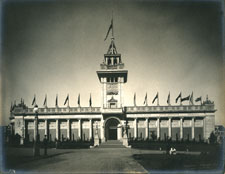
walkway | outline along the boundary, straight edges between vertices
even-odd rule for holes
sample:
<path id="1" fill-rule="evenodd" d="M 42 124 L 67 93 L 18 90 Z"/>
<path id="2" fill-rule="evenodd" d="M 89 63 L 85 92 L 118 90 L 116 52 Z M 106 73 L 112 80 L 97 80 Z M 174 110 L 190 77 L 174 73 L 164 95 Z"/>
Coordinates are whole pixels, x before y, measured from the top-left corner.
<path id="1" fill-rule="evenodd" d="M 133 153 L 137 153 L 139 152 L 133 149 L 121 148 L 105 148 L 83 149 L 49 149 L 47 158 L 41 157 L 35 160 L 32 156 L 32 148 L 9 148 L 8 151 L 8 156 L 7 161 L 11 162 L 6 165 L 11 169 L 15 169 L 18 173 L 18 171 L 41 172 L 51 172 L 58 173 L 62 172 L 81 173 L 139 173 L 147 173 L 147 171 L 132 157 Z M 41 152 L 43 155 L 43 150 Z"/>

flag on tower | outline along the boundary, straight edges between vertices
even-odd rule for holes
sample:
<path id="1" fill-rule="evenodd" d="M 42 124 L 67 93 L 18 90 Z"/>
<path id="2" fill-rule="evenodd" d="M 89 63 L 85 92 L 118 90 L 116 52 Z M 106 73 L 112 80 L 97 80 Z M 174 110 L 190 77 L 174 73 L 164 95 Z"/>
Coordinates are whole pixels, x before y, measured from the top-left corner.
<path id="1" fill-rule="evenodd" d="M 90 93 L 89 105 L 91 108 L 92 106 L 92 100 L 91 95 Z"/>
<path id="2" fill-rule="evenodd" d="M 152 102 L 152 105 L 154 103 L 157 98 L 158 100 L 158 91 L 155 97 Z"/>
<path id="3" fill-rule="evenodd" d="M 55 106 L 58 107 L 58 93 L 56 96 Z"/>
<path id="4" fill-rule="evenodd" d="M 147 100 L 147 92 L 145 96 L 144 104 L 148 105 Z"/>
<path id="5" fill-rule="evenodd" d="M 47 106 L 47 95 L 45 95 L 45 97 L 44 101 L 43 106 Z"/>
<path id="6" fill-rule="evenodd" d="M 36 105 L 36 96 L 35 94 L 32 102 L 32 107 L 35 103 Z"/>
<path id="7" fill-rule="evenodd" d="M 113 34 L 113 19 L 111 19 L 111 23 L 106 35 L 105 40 L 104 38 L 104 42 L 107 38 L 109 34 L 110 30 L 112 30 L 112 36 Z"/>
<path id="8" fill-rule="evenodd" d="M 78 105 L 80 108 L 80 95 L 79 93 L 78 100 Z"/>
<path id="9" fill-rule="evenodd" d="M 176 99 L 176 104 L 178 100 L 180 97 L 181 99 L 181 91 L 180 93 Z"/>
<path id="10" fill-rule="evenodd" d="M 171 104 L 170 101 L 170 92 L 169 92 L 167 100 L 167 104 L 170 105 Z"/>
<path id="11" fill-rule="evenodd" d="M 201 96 L 197 98 L 196 98 L 195 102 L 197 102 L 201 101 L 201 105 L 202 103 L 202 97 Z"/>
<path id="12" fill-rule="evenodd" d="M 136 106 L 136 92 L 134 95 L 134 106 Z"/>
<path id="13" fill-rule="evenodd" d="M 64 106 L 68 101 L 69 103 L 69 94 L 68 93 L 66 100 L 65 98 Z"/>
<path id="14" fill-rule="evenodd" d="M 188 100 L 190 100 L 190 94 L 189 96 L 182 98 L 181 97 L 181 102 Z"/>

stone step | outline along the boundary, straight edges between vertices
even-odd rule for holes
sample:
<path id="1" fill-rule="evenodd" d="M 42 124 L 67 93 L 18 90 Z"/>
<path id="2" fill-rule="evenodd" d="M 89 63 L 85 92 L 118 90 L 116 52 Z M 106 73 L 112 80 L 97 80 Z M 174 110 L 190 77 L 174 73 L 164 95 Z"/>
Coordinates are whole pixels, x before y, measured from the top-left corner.
<path id="1" fill-rule="evenodd" d="M 125 148 L 125 146 L 121 145 L 111 145 L 113 144 L 106 145 L 102 144 L 104 145 L 100 144 L 99 147 L 100 148 Z"/>
<path id="2" fill-rule="evenodd" d="M 125 148 L 125 146 L 123 146 L 122 142 L 121 142 L 118 140 L 109 140 L 105 142 L 104 142 L 99 145 L 99 148 Z"/>
<path id="3" fill-rule="evenodd" d="M 104 144 L 109 144 L 107 145 L 112 144 L 121 144 L 122 146 L 122 142 L 121 142 L 118 140 L 108 140 L 108 141 L 101 143 Z"/>

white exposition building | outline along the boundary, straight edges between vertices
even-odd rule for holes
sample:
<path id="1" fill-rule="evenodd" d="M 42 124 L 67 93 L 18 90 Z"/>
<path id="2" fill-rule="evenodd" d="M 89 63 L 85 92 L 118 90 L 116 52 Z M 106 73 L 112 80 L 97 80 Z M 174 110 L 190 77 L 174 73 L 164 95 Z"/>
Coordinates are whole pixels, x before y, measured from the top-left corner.
<path id="1" fill-rule="evenodd" d="M 104 60 L 102 64 L 100 64 L 100 69 L 97 73 L 98 79 L 102 86 L 102 103 L 101 107 L 70 107 L 69 105 L 66 107 L 58 107 L 58 100 L 55 107 L 47 107 L 39 108 L 38 113 L 38 132 L 42 141 L 45 134 L 51 142 L 57 140 L 62 141 L 66 139 L 71 140 L 91 140 L 93 137 L 97 129 L 101 142 L 118 139 L 121 140 L 123 136 L 123 128 L 127 127 L 127 137 L 136 139 L 158 139 L 163 140 L 169 138 L 173 140 L 191 140 L 195 139 L 197 141 L 203 140 L 206 141 L 209 137 L 215 126 L 215 114 L 214 103 L 207 99 L 199 105 L 194 105 L 192 101 L 189 105 L 182 105 L 182 100 L 193 100 L 193 97 L 183 98 L 179 94 L 180 105 L 170 105 L 170 94 L 168 97 L 168 105 L 164 106 L 147 106 L 147 94 L 144 106 L 136 106 L 136 94 L 134 97 L 134 106 L 124 106 L 123 99 L 124 99 L 123 90 L 123 86 L 126 84 L 128 71 L 124 69 L 124 64 L 121 58 L 121 54 L 118 53 L 115 45 L 114 38 L 112 38 L 107 54 L 104 54 Z M 12 125 L 14 134 L 19 134 L 21 137 L 21 145 L 26 141 L 33 141 L 35 133 L 34 124 L 35 113 L 33 112 L 33 108 L 28 108 L 22 100 L 21 103 L 11 107 L 10 114 L 11 125 Z M 158 94 L 154 99 L 158 100 Z"/>

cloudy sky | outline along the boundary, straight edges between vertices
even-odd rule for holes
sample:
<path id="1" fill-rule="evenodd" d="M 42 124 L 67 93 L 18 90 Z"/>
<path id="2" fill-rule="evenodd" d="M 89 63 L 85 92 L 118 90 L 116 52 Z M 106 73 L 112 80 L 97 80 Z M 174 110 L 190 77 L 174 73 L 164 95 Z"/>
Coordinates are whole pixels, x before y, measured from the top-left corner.
<path id="1" fill-rule="evenodd" d="M 18 103 L 22 96 L 30 108 L 35 93 L 39 107 L 43 105 L 45 93 L 48 97 L 48 107 L 54 106 L 55 96 L 59 94 L 59 105 L 62 106 L 67 95 L 70 94 L 70 106 L 77 106 L 77 97 L 80 92 L 82 106 L 88 106 L 89 97 L 91 92 L 93 106 L 101 106 L 101 87 L 96 74 L 110 43 L 110 39 L 103 41 L 111 21 L 112 11 L 114 15 L 114 32 L 117 51 L 122 54 L 122 59 L 128 72 L 128 82 L 124 85 L 125 101 L 126 106 L 133 105 L 133 96 L 136 91 L 137 105 L 143 105 L 145 93 L 148 92 L 148 103 L 150 104 L 155 95 L 159 91 L 160 105 L 165 105 L 169 90 L 171 94 L 171 103 L 175 105 L 175 99 L 181 91 L 184 98 L 193 91 L 195 98 L 202 96 L 204 100 L 207 94 L 210 100 L 215 101 L 216 113 L 216 125 L 225 122 L 224 115 L 224 93 L 222 84 L 224 88 L 222 50 L 222 12 L 220 3 L 184 1 L 180 2 L 164 1 L 159 2 L 145 1 L 88 1 L 77 1 L 28 1 L 18 2 L 8 1 L 2 5 L 3 10 L 2 17 L 2 100 L 2 118 L 3 124 L 8 124 L 10 104 L 14 99 Z"/>

